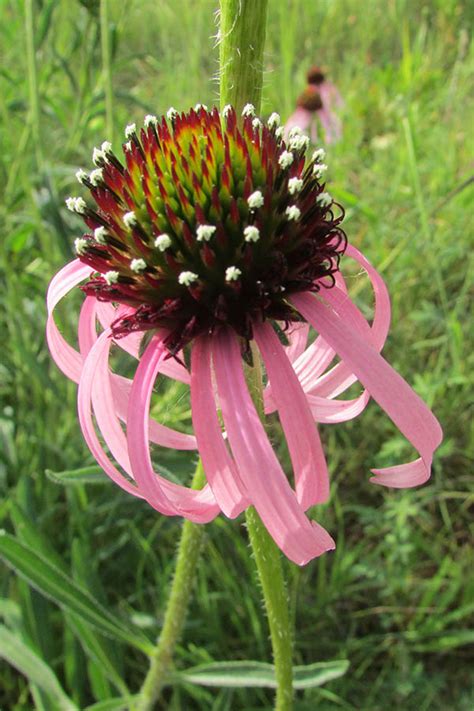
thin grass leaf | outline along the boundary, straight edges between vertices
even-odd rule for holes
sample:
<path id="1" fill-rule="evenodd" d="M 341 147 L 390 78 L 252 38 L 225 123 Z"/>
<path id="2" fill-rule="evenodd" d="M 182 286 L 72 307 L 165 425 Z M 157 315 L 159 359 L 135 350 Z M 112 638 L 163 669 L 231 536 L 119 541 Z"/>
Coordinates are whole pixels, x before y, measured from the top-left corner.
<path id="1" fill-rule="evenodd" d="M 205 686 L 244 688 L 256 687 L 261 688 L 277 688 L 274 665 L 255 661 L 239 661 L 237 662 L 215 662 L 197 666 L 176 674 L 175 678 L 180 681 Z M 328 662 L 320 662 L 308 665 L 294 667 L 294 689 L 306 689 L 318 687 L 345 674 L 350 664 L 347 660 L 336 660 Z"/>
<path id="2" fill-rule="evenodd" d="M 106 609 L 86 590 L 73 581 L 70 577 L 43 557 L 7 533 L 0 531 L 0 555 L 8 565 L 29 582 L 33 587 L 68 611 L 76 614 L 87 623 L 98 629 L 101 633 L 131 645 L 148 654 L 153 648 L 145 637 L 131 629 Z"/>
<path id="3" fill-rule="evenodd" d="M 65 693 L 51 668 L 26 644 L 19 638 L 13 634 L 4 626 L 0 624 L 0 656 L 13 666 L 28 679 L 29 683 L 35 685 L 43 692 L 58 711 L 77 711 L 77 707 Z"/>
<path id="4" fill-rule="evenodd" d="M 112 699 L 105 700 L 86 707 L 83 711 L 128 711 L 131 707 L 134 702 L 138 701 L 138 696 L 129 696 L 127 697 L 123 697 Z"/>
<path id="5" fill-rule="evenodd" d="M 73 470 L 67 470 L 58 472 L 54 472 L 48 469 L 45 472 L 46 476 L 52 481 L 57 484 L 60 484 L 65 486 L 81 484 L 103 484 L 110 481 L 108 477 L 104 475 L 103 471 L 100 467 L 91 465 Z"/>

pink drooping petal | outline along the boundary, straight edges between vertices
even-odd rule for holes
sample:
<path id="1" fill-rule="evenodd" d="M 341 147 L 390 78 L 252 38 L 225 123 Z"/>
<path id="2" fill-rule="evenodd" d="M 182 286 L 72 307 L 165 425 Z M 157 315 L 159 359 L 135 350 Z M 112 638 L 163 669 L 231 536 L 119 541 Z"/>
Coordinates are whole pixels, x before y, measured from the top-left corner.
<path id="1" fill-rule="evenodd" d="M 334 541 L 323 528 L 307 519 L 292 490 L 273 450 L 251 399 L 243 372 L 240 350 L 236 337 L 231 331 L 223 330 L 213 337 L 213 360 L 221 410 L 234 458 L 249 496 L 271 536 L 287 557 L 300 565 L 334 547 Z"/>
<path id="2" fill-rule="evenodd" d="M 254 336 L 262 357 L 268 377 L 272 387 L 272 394 L 278 410 L 293 466 L 297 499 L 304 510 L 315 504 L 325 502 L 329 496 L 329 479 L 325 457 L 318 431 L 304 393 L 289 360 L 272 328 L 267 322 L 254 327 Z"/>
<path id="3" fill-rule="evenodd" d="M 197 442 L 195 437 L 189 434 L 183 433 L 159 423 L 155 419 L 150 417 L 149 420 L 149 437 L 150 441 L 160 446 L 173 449 L 189 451 L 197 449 Z M 112 389 L 116 411 L 119 418 L 126 426 L 127 422 L 128 407 L 132 383 L 132 381 L 122 376 L 116 375 L 112 375 Z"/>
<path id="4" fill-rule="evenodd" d="M 47 295 L 47 303 L 48 313 L 51 314 L 59 301 L 74 287 L 89 276 L 91 272 L 91 267 L 83 264 L 77 259 L 65 265 L 54 277 L 49 284 Z"/>
<path id="5" fill-rule="evenodd" d="M 161 362 L 166 353 L 162 342 L 155 337 L 148 346 L 139 363 L 131 390 L 127 418 L 127 436 L 129 455 L 134 477 L 142 490 L 146 492 L 146 497 L 150 504 L 159 511 L 181 515 L 197 523 L 206 523 L 214 518 L 220 511 L 208 483 L 202 490 L 193 490 L 169 481 L 154 471 L 149 450 L 149 413 L 152 391 Z"/>
<path id="6" fill-rule="evenodd" d="M 97 339 L 96 324 L 96 318 L 98 314 L 98 302 L 94 297 L 88 296 L 84 301 L 80 313 L 78 331 L 81 355 L 84 360 Z M 149 427 L 150 431 L 150 440 L 158 445 L 169 448 L 181 450 L 194 450 L 198 448 L 194 435 L 185 434 L 163 425 L 150 417 Z M 127 413 L 132 381 L 128 378 L 112 373 L 108 367 L 103 374 L 104 379 L 110 380 L 109 388 L 113 398 L 113 409 L 122 422 L 127 423 Z M 129 464 L 125 465 L 126 459 L 117 457 L 117 459 L 125 469 L 129 470 Z M 103 404 L 99 401 L 94 407 L 102 408 Z M 126 458 L 126 444 L 124 438 L 123 443 Z M 118 316 L 121 311 L 114 309 L 114 313 Z M 110 447 L 109 440 L 103 431 L 104 436 Z M 118 434 L 120 426 L 117 422 L 116 428 Z M 100 423 L 98 429 L 102 429 Z"/>
<path id="7" fill-rule="evenodd" d="M 365 389 L 362 394 L 356 398 L 348 400 L 332 399 L 306 394 L 306 398 L 315 422 L 326 424 L 334 424 L 347 421 L 356 417 L 364 410 L 370 399 L 369 393 Z"/>
<path id="8" fill-rule="evenodd" d="M 398 373 L 390 366 L 365 337 L 360 334 L 354 321 L 354 312 L 348 302 L 338 306 L 337 312 L 330 306 L 322 302 L 309 293 L 293 295 L 292 302 L 299 311 L 328 342 L 345 362 L 402 433 L 419 452 L 422 460 L 422 466 L 416 462 L 384 470 L 374 470 L 376 483 L 391 486 L 395 475 L 399 474 L 414 487 L 429 479 L 433 454 L 442 439 L 442 430 L 437 420 L 421 399 Z"/>
<path id="9" fill-rule="evenodd" d="M 101 361 L 107 363 L 111 344 L 110 331 L 104 331 L 89 352 L 83 366 L 78 391 L 78 409 L 79 419 L 84 438 L 91 452 L 98 463 L 108 476 L 121 488 L 135 496 L 143 498 L 144 494 L 135 484 L 127 480 L 123 475 L 111 462 L 100 443 L 95 430 L 92 418 L 92 396 L 94 383 Z"/>
<path id="10" fill-rule="evenodd" d="M 307 130 L 310 126 L 312 118 L 312 112 L 302 107 L 297 107 L 295 111 L 290 116 L 286 122 L 284 128 L 284 136 L 285 140 L 287 140 L 291 129 L 295 127 L 301 128 L 303 131 Z"/>
<path id="11" fill-rule="evenodd" d="M 52 356 L 60 370 L 70 379 L 78 384 L 80 377 L 83 363 L 80 354 L 64 339 L 55 323 L 53 312 L 58 303 L 67 293 L 90 275 L 91 268 L 82 264 L 79 260 L 74 260 L 61 269 L 53 278 L 50 283 L 47 295 L 48 317 L 46 331 L 47 342 Z"/>
<path id="12" fill-rule="evenodd" d="M 342 108 L 345 103 L 339 91 L 333 83 L 328 81 L 324 81 L 319 87 L 320 96 L 324 106 L 330 109 L 332 109 L 334 105 L 338 108 Z"/>
<path id="13" fill-rule="evenodd" d="M 164 359 L 160 367 L 160 372 L 164 375 L 188 385 L 190 382 L 190 376 L 186 368 L 174 358 Z M 114 343 L 136 359 L 139 359 L 140 347 L 144 336 L 143 332 L 132 332 L 126 336 L 116 339 Z M 98 302 L 97 309 L 97 315 L 101 324 L 104 329 L 109 327 L 119 316 L 118 310 L 111 304 L 107 302 Z"/>
<path id="14" fill-rule="evenodd" d="M 351 245 L 347 246 L 346 255 L 353 259 L 367 272 L 374 294 L 374 314 L 370 337 L 373 345 L 378 351 L 383 349 L 389 330 L 391 315 L 390 298 L 385 284 L 381 276 L 360 251 Z M 339 363 L 326 373 L 315 378 L 310 377 L 304 381 L 304 387 L 307 392 L 314 395 L 333 398 L 347 390 L 357 379 L 346 364 Z M 358 310 L 354 311 L 354 317 L 362 330 L 365 330 L 365 326 L 362 322 L 363 317 Z M 321 290 L 320 294 L 323 299 L 331 301 L 331 290 Z M 342 298 L 339 292 L 334 292 L 337 297 L 340 302 Z M 332 302 L 334 308 L 336 303 Z"/>
<path id="15" fill-rule="evenodd" d="M 305 350 L 308 338 L 309 330 L 309 325 L 304 322 L 293 322 L 290 328 L 286 334 L 290 343 L 285 349 L 288 359 L 293 363 Z"/>
<path id="16" fill-rule="evenodd" d="M 197 440 L 199 450 L 207 480 L 222 511 L 230 518 L 234 518 L 250 505 L 245 490 L 236 466 L 231 457 L 224 439 L 217 415 L 211 373 L 211 349 L 209 337 L 202 336 L 196 340 L 192 348 L 191 375 L 191 401 L 193 425 Z"/>

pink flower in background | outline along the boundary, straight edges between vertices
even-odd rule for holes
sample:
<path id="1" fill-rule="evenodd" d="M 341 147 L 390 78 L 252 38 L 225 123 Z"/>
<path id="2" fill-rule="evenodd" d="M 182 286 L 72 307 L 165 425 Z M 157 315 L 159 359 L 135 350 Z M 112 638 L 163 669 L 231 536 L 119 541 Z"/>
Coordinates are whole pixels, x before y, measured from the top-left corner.
<path id="1" fill-rule="evenodd" d="M 335 85 L 327 80 L 322 69 L 314 66 L 307 73 L 307 86 L 297 100 L 297 108 L 285 124 L 285 138 L 289 135 L 291 128 L 298 127 L 309 134 L 313 143 L 317 143 L 318 139 L 318 119 L 324 131 L 324 143 L 330 144 L 339 140 L 342 135 L 342 124 L 334 109 L 343 107 L 344 103 L 340 94 Z"/>
<path id="2" fill-rule="evenodd" d="M 117 486 L 146 501 L 161 514 L 182 516 L 201 524 L 221 513 L 234 518 L 250 505 L 254 505 L 270 534 L 289 559 L 301 565 L 335 546 L 328 532 L 305 515 L 308 508 L 327 500 L 329 493 L 328 471 L 316 423 L 338 423 L 359 415 L 372 396 L 421 455 L 413 462 L 374 471 L 373 482 L 392 487 L 413 487 L 429 479 L 433 453 L 441 441 L 441 427 L 424 403 L 380 355 L 389 329 L 390 301 L 382 278 L 357 249 L 348 244 L 340 225 L 344 212 L 326 190 L 322 148 L 306 159 L 309 138 L 296 130 L 285 143 L 276 113 L 264 125 L 247 104 L 240 127 L 233 107 L 209 111 L 202 105 L 184 115 L 170 109 L 167 120 L 147 115 L 143 129 L 128 125 L 122 163 L 107 142 L 93 152 L 96 168 L 89 174 L 79 170 L 78 179 L 89 191 L 96 206 L 92 207 L 81 197 L 67 199 L 68 208 L 83 217 L 89 231 L 75 241 L 77 258 L 60 270 L 49 285 L 47 338 L 52 355 L 63 372 L 78 384 L 78 414 L 84 437 L 95 459 Z M 245 361 L 251 360 L 251 343 L 262 359 L 267 379 L 264 395 L 266 413 L 277 410 L 293 464 L 295 488 L 291 487 L 257 413 L 245 379 Z M 194 434 L 176 431 L 150 417 L 150 404 L 158 374 L 189 385 Z M 149 443 L 176 449 L 200 452 L 208 484 L 199 492 L 175 483 L 153 468 Z M 350 298 L 339 265 L 343 253 L 367 272 L 375 297 L 374 317 L 370 325 Z M 85 296 L 78 322 L 78 351 L 66 342 L 53 319 L 57 303 L 80 283 Z M 133 378 L 125 377 L 111 367 L 110 352 L 121 351 L 136 365 Z M 358 379 L 364 388 L 357 397 L 346 400 L 340 397 Z M 318 335 L 312 343 L 307 339 L 312 326 Z"/>

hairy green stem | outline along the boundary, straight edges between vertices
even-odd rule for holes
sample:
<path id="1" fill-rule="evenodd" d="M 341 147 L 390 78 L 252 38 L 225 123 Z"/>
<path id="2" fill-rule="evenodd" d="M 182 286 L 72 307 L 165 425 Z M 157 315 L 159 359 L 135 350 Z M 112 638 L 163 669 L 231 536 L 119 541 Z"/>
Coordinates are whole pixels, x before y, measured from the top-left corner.
<path id="1" fill-rule="evenodd" d="M 291 711 L 293 707 L 293 642 L 292 625 L 289 612 L 289 602 L 283 572 L 280 551 L 270 536 L 254 508 L 250 507 L 246 513 L 247 528 L 262 587 L 265 607 L 270 630 L 277 685 L 275 711 Z M 261 367 L 258 352 L 253 348 L 254 367 L 247 369 L 247 380 L 252 397 L 262 420 L 264 415 Z"/>
<path id="2" fill-rule="evenodd" d="M 111 58 L 109 26 L 108 0 L 101 0 L 100 5 L 100 25 L 101 43 L 102 65 L 104 81 L 105 101 L 106 127 L 106 133 L 108 141 L 113 142 L 114 126 L 113 92 Z"/>
<path id="3" fill-rule="evenodd" d="M 261 100 L 263 77 L 263 55 L 265 40 L 267 10 L 268 0 L 220 0 L 220 22 L 218 35 L 220 52 L 220 92 L 221 108 L 226 104 L 232 104 L 239 115 L 245 103 L 252 103 L 259 111 Z"/>
<path id="4" fill-rule="evenodd" d="M 134 707 L 135 711 L 151 711 L 160 695 L 170 670 L 176 646 L 181 636 L 187 612 L 204 534 L 204 526 L 185 520 L 183 526 L 178 550 L 175 573 L 165 613 L 162 629 L 155 649 L 150 659 L 150 667 L 139 694 L 137 703 Z M 205 482 L 205 477 L 202 465 L 199 461 L 192 483 L 192 488 L 197 489 L 202 488 Z"/>
<path id="5" fill-rule="evenodd" d="M 25 32 L 27 55 L 27 63 L 29 94 L 31 128 L 36 158 L 37 166 L 41 171 L 43 160 L 43 155 L 41 139 L 41 129 L 40 106 L 38 81 L 36 59 L 36 52 L 34 30 L 34 15 L 33 0 L 25 0 Z"/>

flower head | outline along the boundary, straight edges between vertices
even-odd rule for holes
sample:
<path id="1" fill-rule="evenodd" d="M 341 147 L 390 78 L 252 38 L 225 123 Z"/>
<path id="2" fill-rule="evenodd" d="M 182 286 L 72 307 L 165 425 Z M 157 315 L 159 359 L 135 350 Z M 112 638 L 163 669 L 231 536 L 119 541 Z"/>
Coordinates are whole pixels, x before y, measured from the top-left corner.
<path id="1" fill-rule="evenodd" d="M 343 99 L 334 84 L 327 80 L 325 70 L 318 66 L 312 66 L 307 73 L 307 85 L 296 101 L 296 108 L 285 125 L 285 136 L 289 137 L 295 125 L 309 132 L 312 141 L 316 144 L 318 137 L 317 120 L 319 120 L 324 130 L 324 137 L 327 144 L 338 141 L 342 134 L 341 122 L 334 109 L 343 106 Z"/>
<path id="2" fill-rule="evenodd" d="M 48 293 L 48 341 L 53 357 L 66 375 L 79 384 L 78 407 L 83 435 L 94 457 L 112 480 L 165 515 L 181 515 L 199 523 L 209 521 L 221 511 L 232 518 L 253 504 L 272 537 L 290 559 L 301 565 L 335 546 L 330 534 L 304 515 L 307 508 L 328 499 L 328 472 L 315 422 L 336 423 L 359 415 L 372 395 L 419 452 L 420 458 L 408 464 L 375 471 L 374 482 L 388 486 L 414 486 L 428 479 L 433 454 L 442 436 L 435 417 L 380 354 L 388 332 L 390 304 L 382 278 L 357 249 L 348 244 L 340 225 L 344 214 L 313 167 L 325 158 L 320 149 L 308 160 L 297 130 L 286 145 L 276 124 L 256 122 L 253 107 L 246 107 L 242 118 L 229 106 L 223 113 L 200 106 L 180 115 L 174 108 L 163 118 L 147 117 L 143 129 L 129 128 L 122 161 L 107 143 L 94 152 L 97 180 L 80 175 L 96 206 L 79 197 L 67 200 L 68 208 L 82 216 L 89 230 L 75 241 L 77 257 L 53 278 Z M 267 380 L 264 396 L 266 412 L 278 411 L 293 466 L 295 490 L 291 488 L 256 411 L 246 383 L 242 356 L 249 359 L 251 346 L 264 363 Z M 158 372 L 189 384 L 194 435 L 174 431 L 150 417 L 150 401 Z M 197 492 L 172 482 L 152 467 L 149 441 L 168 448 L 199 451 L 209 484 Z M 338 264 L 344 253 L 366 271 L 375 293 L 375 315 L 370 325 L 350 299 Z M 86 295 L 79 319 L 79 352 L 64 340 L 54 321 L 54 307 L 68 291 L 85 281 L 81 288 Z M 109 355 L 113 345 L 139 361 L 132 381 L 110 370 Z M 338 397 L 358 379 L 365 388 L 358 397 L 347 401 Z M 307 346 L 309 325 L 320 335 Z M 93 417 L 109 451 L 108 455 L 97 435 Z M 327 371 L 337 354 L 341 360 Z"/>
<path id="3" fill-rule="evenodd" d="M 91 175 L 89 189 L 97 207 L 88 209 L 83 198 L 73 198 L 72 209 L 84 212 L 85 221 L 94 235 L 100 233 L 100 241 L 86 234 L 78 252 L 81 261 L 91 267 L 94 275 L 82 289 L 100 300 L 134 307 L 113 324 L 114 337 L 161 327 L 168 330 L 166 345 L 173 355 L 191 339 L 229 324 L 243 340 L 243 349 L 248 348 L 254 323 L 270 318 L 285 321 L 293 316 L 287 295 L 307 289 L 319 290 L 322 277 L 330 277 L 337 269 L 346 238 L 339 226 L 343 212 L 332 203 L 316 204 L 322 186 L 303 156 L 308 138 L 295 131 L 288 147 L 274 135 L 275 121 L 269 127 L 256 120 L 251 106 L 246 106 L 240 127 L 234 109 L 227 110 L 224 118 L 200 105 L 186 114 L 171 113 L 171 119 L 151 120 L 148 115 L 140 132 L 134 123 L 126 127 L 125 159 L 123 164 L 109 146 Z M 239 270 L 238 289 L 227 275 L 229 265 Z M 111 286 L 103 276 L 111 270 L 120 276 Z M 191 272 L 197 279 L 180 278 Z"/>

